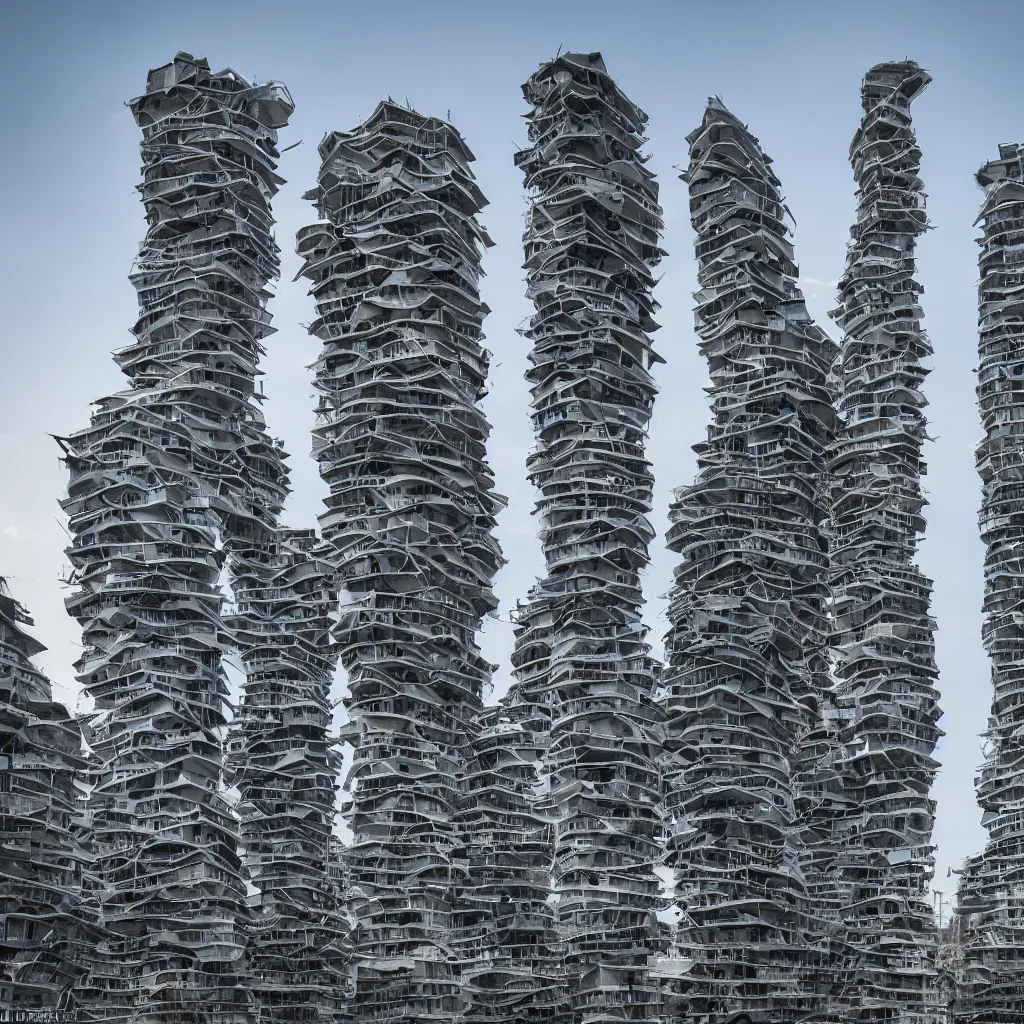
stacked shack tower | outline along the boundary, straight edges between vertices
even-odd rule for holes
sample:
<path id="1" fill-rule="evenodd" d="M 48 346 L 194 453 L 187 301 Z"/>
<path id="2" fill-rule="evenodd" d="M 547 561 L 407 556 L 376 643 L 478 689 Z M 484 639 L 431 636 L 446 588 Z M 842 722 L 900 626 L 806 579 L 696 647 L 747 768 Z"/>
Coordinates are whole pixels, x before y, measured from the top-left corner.
<path id="1" fill-rule="evenodd" d="M 463 790 L 460 825 L 465 836 L 466 866 L 473 884 L 463 892 L 457 924 L 463 968 L 463 994 L 468 1002 L 465 1024 L 505 1024 L 510 1021 L 555 1022 L 566 1011 L 564 973 L 549 895 L 552 858 L 552 825 L 539 797 L 548 720 L 533 704 L 512 693 L 500 708 L 485 708 L 479 717 Z"/>
<path id="2" fill-rule="evenodd" d="M 330 691 L 335 666 L 329 614 L 337 600 L 329 571 L 318 555 L 319 546 L 314 530 L 254 529 L 247 543 L 236 543 L 230 557 L 233 598 L 231 614 L 226 614 L 246 675 L 242 700 L 230 732 L 228 769 L 239 796 L 240 829 L 245 877 L 257 892 L 250 896 L 251 984 L 259 1005 L 261 1022 L 336 1021 L 351 993 L 349 973 L 349 922 L 342 911 L 340 886 L 330 877 L 339 757 L 328 735 L 332 719 Z"/>
<path id="3" fill-rule="evenodd" d="M 0 850 L 0 920 L 0 1022 L 58 1020 L 58 1013 L 72 1014 L 81 980 L 84 946 L 95 941 L 84 879 L 90 861 L 78 838 L 75 776 L 84 766 L 79 725 L 63 706 L 54 701 L 50 682 L 29 660 L 46 649 L 24 630 L 33 623 L 24 608 L 10 596 L 5 580 L 0 577 Z"/>
<path id="4" fill-rule="evenodd" d="M 857 214 L 834 317 L 844 333 L 836 373 L 837 432 L 829 452 L 830 538 L 835 694 L 842 720 L 843 780 L 852 809 L 842 823 L 838 870 L 842 892 L 842 935 L 848 955 L 844 1001 L 853 1002 L 862 1021 L 924 1022 L 934 992 L 932 958 L 935 937 L 928 888 L 933 868 L 931 836 L 935 805 L 929 794 L 938 766 L 932 754 L 939 735 L 932 617 L 928 614 L 931 584 L 914 563 L 919 535 L 923 534 L 922 447 L 927 435 L 921 387 L 931 349 L 921 327 L 920 286 L 915 279 L 915 239 L 927 229 L 918 148 L 911 122 L 910 104 L 931 79 L 915 62 L 876 64 L 864 78 L 862 89 L 863 119 L 849 152 L 858 188 Z"/>
<path id="5" fill-rule="evenodd" d="M 694 485 L 677 490 L 668 545 L 682 556 L 671 596 L 663 693 L 667 732 L 665 762 L 670 864 L 675 868 L 681 954 L 693 960 L 683 988 L 688 1012 L 718 1024 L 742 1012 L 776 1021 L 798 1021 L 820 1004 L 814 993 L 823 950 L 806 937 L 818 927 L 803 879 L 798 805 L 805 766 L 800 745 L 818 726 L 826 686 L 827 559 L 821 526 L 827 510 L 817 485 L 834 419 L 826 383 L 835 347 L 810 319 L 799 290 L 778 181 L 756 139 L 718 100 L 711 100 L 701 126 L 689 136 L 690 164 L 686 172 L 699 268 L 696 327 L 710 371 L 713 418 L 706 442 L 697 445 L 699 473 Z"/>
<path id="6" fill-rule="evenodd" d="M 644 446 L 656 389 L 648 369 L 656 359 L 648 334 L 655 329 L 652 271 L 660 259 L 661 214 L 657 186 L 640 150 L 646 115 L 618 89 L 597 54 L 565 54 L 541 67 L 525 84 L 531 147 L 516 154 L 530 197 L 525 249 L 528 289 L 536 310 L 529 323 L 533 421 L 538 444 L 528 460 L 530 477 L 540 493 L 537 505 L 547 570 L 518 614 L 516 662 L 519 699 L 552 715 L 547 753 L 551 812 L 555 818 L 554 887 L 573 1016 L 595 1023 L 656 1018 L 659 995 L 647 968 L 657 944 L 659 830 L 658 711 L 651 698 L 654 669 L 643 623 L 640 573 L 648 563 L 652 477 Z"/>
<path id="7" fill-rule="evenodd" d="M 320 521 L 343 598 L 336 638 L 350 687 L 348 738 L 355 748 L 351 775 L 349 880 L 364 898 L 357 910 L 354 1013 L 360 1021 L 454 1021 L 463 1017 L 462 938 L 476 929 L 472 913 L 465 836 L 457 818 L 483 690 L 492 670 L 475 643 L 482 618 L 496 607 L 491 581 L 502 559 L 491 530 L 504 499 L 495 494 L 485 448 L 489 427 L 478 404 L 485 392 L 489 353 L 482 347 L 481 250 L 491 244 L 476 215 L 486 202 L 469 170 L 473 155 L 451 124 L 384 102 L 354 131 L 330 133 L 322 143 L 319 185 L 309 194 L 322 220 L 299 232 L 298 247 L 318 310 L 311 330 L 324 344 L 315 369 L 320 401 L 313 450 L 330 493 Z"/>
<path id="8" fill-rule="evenodd" d="M 225 557 L 237 577 L 240 554 L 255 545 L 267 551 L 287 485 L 282 454 L 266 434 L 254 391 L 263 338 L 270 334 L 266 285 L 279 271 L 269 203 L 281 181 L 274 173 L 277 133 L 293 110 L 288 92 L 281 84 L 251 85 L 230 69 L 213 75 L 207 62 L 180 53 L 171 64 L 150 73 L 146 93 L 130 104 L 143 133 L 143 197 L 149 228 L 131 277 L 141 306 L 133 343 L 114 354 L 132 387 L 98 402 L 90 427 L 62 441 L 71 475 L 67 500 L 77 590 L 66 602 L 83 627 L 84 654 L 77 666 L 82 686 L 96 704 L 85 731 L 97 759 L 88 806 L 105 938 L 96 950 L 84 999 L 94 1019 L 246 1024 L 257 1016 L 248 976 L 246 899 L 235 814 L 220 792 L 227 691 L 221 655 L 232 639 L 224 623 L 219 580 Z"/>
<path id="9" fill-rule="evenodd" d="M 961 880 L 957 926 L 963 943 L 965 962 L 952 1017 L 954 1021 L 1006 1024 L 1024 1019 L 1024 722 L 1024 631 L 1019 610 L 1024 584 L 1024 275 L 1024 144 L 1000 145 L 999 158 L 984 165 L 976 177 L 985 192 L 980 218 L 983 232 L 980 257 L 978 399 L 985 435 L 975 454 L 982 482 L 981 535 L 986 548 L 983 640 L 990 659 L 994 692 L 986 738 L 985 761 L 976 785 L 988 839 L 983 853 L 968 860 Z"/>

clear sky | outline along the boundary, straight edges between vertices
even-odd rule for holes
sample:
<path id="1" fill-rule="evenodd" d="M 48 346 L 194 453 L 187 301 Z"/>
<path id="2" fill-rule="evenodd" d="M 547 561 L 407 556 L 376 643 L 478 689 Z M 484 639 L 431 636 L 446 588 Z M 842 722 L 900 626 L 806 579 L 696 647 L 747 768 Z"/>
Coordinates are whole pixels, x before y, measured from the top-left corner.
<path id="1" fill-rule="evenodd" d="M 127 275 L 145 226 L 135 187 L 139 177 L 138 132 L 124 102 L 143 90 L 146 72 L 184 49 L 251 78 L 284 80 L 298 104 L 280 145 L 303 143 L 283 156 L 280 173 L 288 180 L 275 205 L 284 271 L 271 307 L 277 328 L 266 363 L 269 425 L 291 451 L 294 491 L 287 514 L 292 525 L 312 525 L 324 492 L 308 454 L 313 402 L 307 366 L 319 350 L 302 325 L 314 316 L 292 252 L 294 231 L 314 217 L 300 195 L 315 182 L 318 142 L 326 131 L 354 127 L 388 94 L 426 113 L 449 115 L 476 154 L 478 180 L 491 203 L 482 217 L 497 245 L 485 257 L 488 344 L 494 354 L 488 412 L 494 427 L 490 451 L 500 490 L 512 498 L 498 528 L 509 564 L 497 579 L 503 619 L 489 625 L 483 643 L 493 660 L 507 663 L 512 636 L 506 615 L 542 568 L 523 459 L 533 440 L 527 416 L 526 346 L 515 330 L 531 309 L 523 294 L 520 239 L 525 202 L 512 154 L 525 140 L 520 82 L 559 49 L 602 50 L 609 70 L 650 116 L 648 149 L 661 184 L 668 252 L 656 295 L 663 307 L 655 345 L 665 358 L 649 447 L 658 479 L 654 523 L 663 535 L 671 488 L 693 480 L 691 445 L 704 435 L 708 414 L 691 313 L 695 274 L 685 188 L 675 167 L 687 163 L 686 134 L 699 123 L 707 96 L 718 93 L 771 154 L 797 222 L 795 245 L 810 309 L 827 329 L 855 200 L 846 149 L 860 118 L 859 79 L 873 62 L 911 57 L 932 72 L 934 82 L 914 106 L 933 230 L 918 246 L 927 326 L 937 355 L 926 385 L 931 417 L 929 528 L 920 563 L 934 579 L 945 737 L 940 746 L 937 889 L 954 889 L 946 870 L 983 843 L 972 783 L 990 698 L 988 668 L 979 640 L 983 558 L 975 523 L 979 494 L 972 449 L 979 436 L 972 369 L 976 364 L 976 215 L 981 197 L 972 174 L 1003 143 L 1024 137 L 1024 97 L 1019 74 L 1024 5 L 1020 0 L 685 2 L 378 0 L 164 2 L 0 0 L 5 145 L 0 165 L 0 296 L 3 314 L 0 425 L 0 572 L 37 619 L 36 635 L 51 648 L 39 661 L 72 703 L 79 628 L 63 611 L 64 527 L 56 501 L 66 483 L 52 438 L 86 425 L 90 401 L 123 386 L 108 352 L 126 343 L 137 305 Z M 646 584 L 649 623 L 659 650 L 673 557 L 657 542 Z"/>

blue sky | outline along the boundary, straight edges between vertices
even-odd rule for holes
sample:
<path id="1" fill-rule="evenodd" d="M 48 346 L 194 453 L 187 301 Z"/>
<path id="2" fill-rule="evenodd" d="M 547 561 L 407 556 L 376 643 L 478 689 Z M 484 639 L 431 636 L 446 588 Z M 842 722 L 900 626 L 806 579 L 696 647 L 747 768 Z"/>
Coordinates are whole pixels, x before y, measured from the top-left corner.
<path id="1" fill-rule="evenodd" d="M 36 616 L 38 636 L 51 648 L 40 660 L 72 702 L 79 630 L 62 609 L 65 537 L 57 501 L 66 483 L 50 434 L 65 434 L 87 423 L 88 402 L 122 386 L 108 351 L 126 342 L 136 303 L 127 275 L 144 227 L 135 187 L 139 176 L 138 133 L 124 102 L 143 90 L 146 71 L 185 49 L 251 78 L 284 80 L 298 104 L 281 146 L 303 143 L 283 156 L 280 173 L 288 180 L 275 205 L 284 267 L 272 308 L 277 328 L 266 363 L 269 425 L 291 451 L 294 491 L 287 513 L 294 526 L 313 523 L 323 492 L 308 453 L 313 401 L 307 366 L 318 350 L 302 327 L 313 315 L 292 249 L 295 230 L 314 218 L 300 196 L 315 180 L 318 140 L 329 130 L 351 128 L 388 95 L 430 114 L 450 115 L 479 159 L 475 169 L 490 204 L 482 217 L 497 245 L 485 259 L 488 345 L 494 353 L 491 394 L 485 404 L 495 428 L 490 451 L 500 490 L 512 498 L 499 530 L 509 564 L 497 581 L 504 616 L 542 568 L 523 459 L 532 439 L 527 415 L 526 346 L 514 330 L 531 310 L 523 295 L 520 240 L 524 199 L 512 155 L 525 139 L 520 82 L 558 49 L 601 50 L 612 75 L 650 115 L 648 150 L 662 187 L 668 256 L 656 294 L 663 307 L 655 343 L 665 357 L 649 449 L 658 477 L 654 523 L 663 534 L 670 489 L 693 479 L 694 461 L 688 446 L 703 437 L 708 415 L 691 316 L 695 272 L 685 190 L 675 167 L 687 162 L 685 135 L 699 122 L 707 96 L 718 93 L 771 154 L 797 222 L 795 244 L 810 308 L 827 330 L 855 201 L 846 149 L 860 118 L 859 81 L 870 64 L 910 56 L 931 71 L 935 81 L 914 106 L 933 230 L 919 245 L 926 325 L 937 353 L 927 387 L 931 417 L 929 530 L 920 563 L 934 579 L 945 737 L 940 748 L 937 888 L 953 889 L 945 872 L 984 841 L 972 787 L 989 700 L 988 668 L 979 640 L 983 558 L 975 523 L 979 494 L 972 449 L 980 434 L 974 399 L 977 188 L 972 173 L 1004 143 L 1024 136 L 1024 96 L 1019 75 L 1024 3 L 1009 0 L 728 3 L 484 2 L 381 0 L 318 2 L 12 2 L 0 4 L 5 147 L 0 169 L 3 386 L 0 413 L 0 571 Z M 658 542 L 646 583 L 649 623 L 659 644 L 673 558 Z M 506 662 L 512 632 L 506 620 L 489 625 L 484 642 L 492 659 Z"/>

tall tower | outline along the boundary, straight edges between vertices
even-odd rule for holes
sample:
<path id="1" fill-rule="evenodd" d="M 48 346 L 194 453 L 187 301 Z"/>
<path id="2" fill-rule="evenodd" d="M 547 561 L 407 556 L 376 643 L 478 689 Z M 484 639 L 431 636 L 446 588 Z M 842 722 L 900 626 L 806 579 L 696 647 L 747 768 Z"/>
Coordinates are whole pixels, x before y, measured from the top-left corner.
<path id="1" fill-rule="evenodd" d="M 83 877 L 91 865 L 77 834 L 75 777 L 84 766 L 79 725 L 61 704 L 54 703 L 51 684 L 29 660 L 46 649 L 24 630 L 33 623 L 25 609 L 10 595 L 5 580 L 0 578 L 0 871 L 0 918 L 5 923 L 0 934 L 0 1021 L 56 1020 L 73 1011 L 84 966 L 84 948 L 97 940 Z"/>
<path id="2" fill-rule="evenodd" d="M 348 738 L 355 748 L 351 774 L 349 879 L 366 899 L 357 910 L 354 1012 L 360 1021 L 456 1021 L 463 1012 L 457 909 L 467 886 L 466 839 L 456 819 L 484 686 L 492 674 L 475 641 L 483 617 L 497 607 L 491 584 L 502 558 L 492 529 L 504 499 L 495 493 L 485 453 L 489 426 L 478 403 L 484 395 L 489 355 L 482 346 L 481 249 L 491 244 L 476 215 L 486 202 L 471 173 L 472 154 L 452 124 L 385 102 L 353 131 L 329 133 L 319 147 L 323 162 L 317 187 L 309 193 L 322 219 L 298 234 L 298 247 L 318 310 L 310 331 L 324 342 L 315 370 L 320 397 L 313 451 L 330 492 L 320 521 L 343 600 L 335 637 L 350 686 Z"/>
<path id="3" fill-rule="evenodd" d="M 712 420 L 706 441 L 695 446 L 699 470 L 695 484 L 676 490 L 668 546 L 681 555 L 671 596 L 662 699 L 667 721 L 665 776 L 670 866 L 675 868 L 681 954 L 693 960 L 683 987 L 690 1013 L 717 1024 L 743 1012 L 775 1021 L 798 1021 L 818 1005 L 813 992 L 824 955 L 805 935 L 814 925 L 802 868 L 801 777 L 807 769 L 801 743 L 817 731 L 827 684 L 827 553 L 820 526 L 827 510 L 820 488 L 824 447 L 831 438 L 834 418 L 826 382 L 835 347 L 809 317 L 800 291 L 780 187 L 768 158 L 745 126 L 716 99 L 710 101 L 701 126 L 688 136 L 691 159 L 686 173 L 699 269 L 696 328 L 712 379 Z"/>
<path id="4" fill-rule="evenodd" d="M 844 333 L 836 370 L 837 436 L 829 451 L 830 538 L 835 694 L 842 720 L 843 781 L 854 810 L 842 823 L 837 869 L 843 892 L 842 935 L 850 956 L 847 997 L 859 1010 L 858 1020 L 924 1022 L 934 991 L 932 959 L 935 939 L 928 889 L 933 869 L 931 833 L 935 807 L 930 791 L 938 766 L 932 754 L 939 735 L 933 629 L 929 608 L 931 584 L 915 563 L 918 538 L 925 529 L 922 448 L 926 437 L 925 400 L 921 389 L 931 348 L 921 327 L 920 286 L 914 278 L 916 238 L 927 229 L 918 150 L 909 107 L 931 79 L 913 60 L 875 65 L 865 76 L 861 90 L 864 116 L 850 148 L 859 204 L 834 317 Z"/>
<path id="5" fill-rule="evenodd" d="M 1024 674 L 1024 630 L 1018 609 L 1024 589 L 1024 437 L 1018 424 L 1024 420 L 1024 296 L 1021 289 L 1024 243 L 1024 144 L 1008 144 L 999 146 L 999 158 L 983 165 L 976 178 L 986 193 L 979 218 L 983 232 L 980 257 L 978 399 L 985 436 L 975 452 L 983 493 L 979 523 L 986 550 L 983 640 L 990 659 L 994 691 L 977 793 L 988 838 L 983 852 L 967 861 L 960 887 L 957 925 L 964 945 L 965 971 L 952 1017 L 954 1021 L 1005 1024 L 1024 1018 L 1024 814 L 1024 744 L 1021 740 L 1024 708 L 1019 695 Z"/>
<path id="6" fill-rule="evenodd" d="M 342 909 L 340 888 L 332 878 L 332 838 L 340 757 L 328 737 L 332 719 L 330 691 L 336 661 L 330 636 L 330 613 L 337 601 L 328 568 L 320 561 L 315 531 L 283 529 L 256 533 L 245 546 L 239 544 L 230 559 L 234 601 L 226 618 L 246 672 L 243 696 L 230 732 L 228 770 L 239 796 L 240 830 L 244 876 L 257 893 L 250 897 L 251 984 L 263 1023 L 336 1021 L 351 995 L 349 972 L 349 923 Z"/>
<path id="7" fill-rule="evenodd" d="M 130 104 L 142 132 L 143 184 L 148 231 L 131 276 L 141 305 L 132 343 L 114 354 L 131 388 L 98 401 L 90 427 L 62 441 L 71 475 L 67 499 L 77 591 L 66 602 L 82 626 L 85 652 L 77 666 L 82 686 L 96 704 L 85 731 L 97 761 L 88 807 L 107 938 L 97 949 L 85 997 L 94 1018 L 188 1024 L 248 1024 L 256 1015 L 247 975 L 246 898 L 239 859 L 236 817 L 220 791 L 227 688 L 220 657 L 232 640 L 221 615 L 220 567 L 253 538 L 272 529 L 287 487 L 281 456 L 266 434 L 254 391 L 263 338 L 270 333 L 266 285 L 279 272 L 270 202 L 281 181 L 275 174 L 277 133 L 293 110 L 290 96 L 281 84 L 252 85 L 231 70 L 211 74 L 208 62 L 183 53 L 149 75 L 146 92 Z"/>
<path id="8" fill-rule="evenodd" d="M 531 147 L 516 155 L 531 200 L 524 243 L 529 294 L 536 308 L 525 335 L 533 342 L 528 371 L 537 444 L 528 460 L 529 477 L 539 491 L 537 506 L 547 571 L 519 610 L 515 661 L 521 700 L 551 709 L 547 769 L 555 828 L 554 894 L 570 987 L 571 1010 L 590 1022 L 648 1021 L 658 1014 L 658 990 L 647 969 L 658 942 L 659 881 L 653 869 L 659 858 L 659 718 L 651 692 L 655 670 L 641 617 L 641 572 L 648 563 L 652 477 L 644 446 L 656 389 L 648 368 L 657 360 L 648 335 L 654 329 L 653 270 L 663 254 L 657 186 L 640 150 L 647 116 L 616 87 L 599 54 L 569 53 L 541 66 L 525 84 Z"/>
<path id="9" fill-rule="evenodd" d="M 459 820 L 465 839 L 466 866 L 473 885 L 464 889 L 456 922 L 463 973 L 463 992 L 467 999 L 466 1024 L 506 1024 L 511 1021 L 557 1022 L 566 1009 L 564 970 L 551 906 L 552 824 L 541 794 L 548 719 L 528 701 L 518 700 L 514 693 L 497 708 L 485 708 L 480 715 L 468 762 Z"/>

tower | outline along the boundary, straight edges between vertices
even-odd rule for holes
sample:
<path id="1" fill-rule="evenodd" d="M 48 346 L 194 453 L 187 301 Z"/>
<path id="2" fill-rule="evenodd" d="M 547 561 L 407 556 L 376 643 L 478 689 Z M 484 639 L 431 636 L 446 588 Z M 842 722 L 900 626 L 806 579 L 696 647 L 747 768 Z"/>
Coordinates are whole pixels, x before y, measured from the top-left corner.
<path id="1" fill-rule="evenodd" d="M 128 1021 L 141 1014 L 156 1024 L 250 1024 L 256 1011 L 247 976 L 247 913 L 235 815 L 221 792 L 227 689 L 221 654 L 233 642 L 222 617 L 221 569 L 252 533 L 271 529 L 287 488 L 283 464 L 264 428 L 254 391 L 263 340 L 270 332 L 266 285 L 279 271 L 270 202 L 281 180 L 275 174 L 277 133 L 293 109 L 282 84 L 252 85 L 231 69 L 212 74 L 208 62 L 182 53 L 149 75 L 146 92 L 130 104 L 142 132 L 143 198 L 149 228 L 131 276 L 141 306 L 132 343 L 114 354 L 131 388 L 98 401 L 89 427 L 62 441 L 71 480 L 63 507 L 70 517 L 75 590 L 66 605 L 82 626 L 85 651 L 77 666 L 79 681 L 96 706 L 84 727 L 96 759 L 88 810 L 105 939 L 96 949 L 84 1001 L 93 1018 Z"/>
<path id="2" fill-rule="evenodd" d="M 315 369 L 319 401 L 313 453 L 330 491 L 320 523 L 342 600 L 335 640 L 349 683 L 347 737 L 355 749 L 349 780 L 352 844 L 346 857 L 350 884 L 361 896 L 354 937 L 355 1013 L 360 1021 L 461 1020 L 460 899 L 473 882 L 466 869 L 466 839 L 457 818 L 483 691 L 492 671 L 475 643 L 482 618 L 496 607 L 491 584 L 502 557 L 491 530 L 504 499 L 495 493 L 485 449 L 489 426 L 478 404 L 485 392 L 489 353 L 482 347 L 481 252 L 491 242 L 476 216 L 486 202 L 471 173 L 472 152 L 452 125 L 388 102 L 351 132 L 331 132 L 320 145 L 322 164 L 318 184 L 308 195 L 322 219 L 299 232 L 297 244 L 318 310 L 311 331 L 324 345 Z"/>
<path id="3" fill-rule="evenodd" d="M 244 877 L 257 892 L 249 896 L 250 974 L 261 1022 L 333 1022 L 342 1017 L 351 994 L 349 922 L 343 908 L 341 887 L 332 876 L 336 854 L 332 847 L 338 771 L 342 762 L 329 737 L 332 715 L 330 689 L 336 660 L 330 635 L 330 613 L 338 600 L 314 530 L 258 529 L 246 544 L 238 544 L 230 559 L 233 601 L 226 617 L 246 675 L 242 697 L 229 733 L 228 773 L 237 792 Z"/>
<path id="4" fill-rule="evenodd" d="M 532 343 L 529 372 L 536 446 L 528 459 L 529 477 L 539 492 L 537 507 L 547 572 L 516 613 L 516 698 L 549 718 L 546 768 L 555 842 L 553 888 L 573 1013 L 591 1022 L 647 1021 L 658 1014 L 659 993 L 648 969 L 658 946 L 659 862 L 659 713 L 652 696 L 655 668 L 643 625 L 640 573 L 648 563 L 652 477 L 644 446 L 656 389 L 649 367 L 657 360 L 648 335 L 654 330 L 653 270 L 663 254 L 659 244 L 662 226 L 657 186 L 641 151 L 646 115 L 624 95 L 609 75 L 600 54 L 567 53 L 543 65 L 525 83 L 531 146 L 517 154 L 530 201 L 524 245 L 528 292 L 536 308 L 525 334 Z"/>
<path id="5" fill-rule="evenodd" d="M 964 962 L 951 1018 L 959 1023 L 980 1020 L 998 1024 L 1019 1020 L 1024 1012 L 1024 944 L 1021 940 L 1020 922 L 1024 903 L 1024 820 L 1020 811 L 1024 793 L 1024 753 L 1019 732 L 1023 715 L 1019 694 L 1024 672 L 1023 638 L 1018 610 L 1024 571 L 1020 549 L 1024 446 L 1017 424 L 1024 415 L 1024 378 L 1021 371 L 1024 331 L 1021 326 L 1020 248 L 1024 240 L 1024 146 L 1017 144 L 1000 145 L 998 158 L 983 165 L 976 177 L 985 194 L 979 219 L 982 229 L 980 244 L 978 403 L 985 435 L 976 450 L 976 463 L 983 487 L 979 523 L 986 550 L 982 637 L 991 665 L 993 696 L 985 743 L 985 760 L 975 784 L 988 838 L 983 852 L 967 860 L 960 883 L 956 926 L 963 944 Z"/>
<path id="6" fill-rule="evenodd" d="M 818 1005 L 815 987 L 827 957 L 824 939 L 811 941 L 812 909 L 803 869 L 803 778 L 814 774 L 801 743 L 819 730 L 821 706 L 827 695 L 827 552 L 820 526 L 827 510 L 820 484 L 825 450 L 834 421 L 827 381 L 835 347 L 809 317 L 800 290 L 779 182 L 757 140 L 719 100 L 712 99 L 700 127 L 691 134 L 687 181 L 698 262 L 696 329 L 712 380 L 712 420 L 706 441 L 696 445 L 699 472 L 693 484 L 676 490 L 668 546 L 681 556 L 671 594 L 661 699 L 667 721 L 664 762 L 669 865 L 675 870 L 680 954 L 693 962 L 679 984 L 688 1012 L 719 1024 L 742 1012 L 797 1022 Z"/>
<path id="7" fill-rule="evenodd" d="M 933 868 L 931 833 L 935 807 L 930 791 L 938 766 L 932 754 L 939 736 L 933 629 L 929 606 L 931 584 L 915 563 L 918 540 L 925 527 L 921 482 L 926 424 L 922 385 L 931 348 L 921 326 L 920 287 L 914 276 L 916 239 L 927 229 L 918 147 L 911 122 L 910 104 L 931 79 L 913 60 L 875 65 L 865 76 L 861 91 L 864 116 L 849 150 L 857 186 L 857 213 L 833 317 L 844 332 L 835 373 L 837 421 L 835 442 L 828 451 L 829 514 L 835 694 L 841 718 L 842 778 L 852 809 L 839 826 L 835 871 L 843 894 L 841 916 L 849 972 L 843 979 L 860 1020 L 924 1022 L 934 993 L 934 932 L 928 888 Z"/>
<path id="8" fill-rule="evenodd" d="M 80 840 L 77 818 L 76 776 L 85 766 L 79 725 L 61 704 L 54 702 L 51 683 L 30 661 L 45 648 L 25 630 L 33 623 L 26 610 L 11 596 L 5 580 L 0 577 L 0 849 L 0 915 L 4 921 L 0 949 L 0 1021 L 53 1020 L 73 1013 L 85 967 L 87 946 L 97 941 L 93 907 L 86 877 L 91 861 Z"/>

